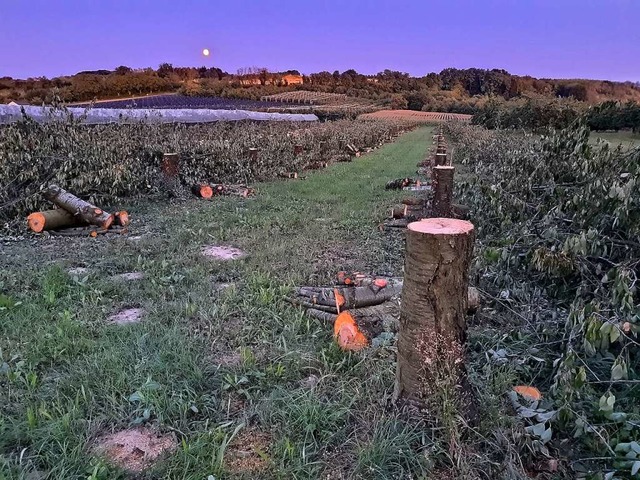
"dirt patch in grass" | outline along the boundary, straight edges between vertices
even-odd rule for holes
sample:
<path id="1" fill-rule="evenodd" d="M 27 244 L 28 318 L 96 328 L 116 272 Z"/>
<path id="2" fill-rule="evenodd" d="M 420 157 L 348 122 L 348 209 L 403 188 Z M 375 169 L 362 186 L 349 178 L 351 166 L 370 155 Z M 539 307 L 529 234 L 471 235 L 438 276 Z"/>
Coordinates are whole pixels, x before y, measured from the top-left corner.
<path id="1" fill-rule="evenodd" d="M 93 450 L 111 462 L 128 471 L 135 472 L 141 472 L 150 466 L 163 454 L 169 452 L 175 448 L 176 444 L 175 438 L 171 435 L 160 435 L 145 427 L 125 430 L 99 438 Z"/>
<path id="2" fill-rule="evenodd" d="M 126 272 L 128 273 L 124 273 L 117 275 L 117 278 L 124 281 L 132 281 L 144 279 L 145 275 L 143 272 Z"/>
<path id="3" fill-rule="evenodd" d="M 229 246 L 219 245 L 210 245 L 203 248 L 202 253 L 205 256 L 216 259 L 221 260 L 233 260 L 244 257 L 246 254 L 241 250 L 237 248 Z"/>
<path id="4" fill-rule="evenodd" d="M 142 308 L 127 308 L 109 317 L 108 322 L 120 325 L 124 325 L 128 324 L 137 323 L 141 321 L 141 319 L 145 312 Z"/>
<path id="5" fill-rule="evenodd" d="M 270 434 L 253 429 L 244 429 L 232 440 L 228 447 L 227 454 L 225 457 L 225 465 L 228 470 L 235 474 L 252 474 L 251 478 L 260 478 L 254 476 L 269 469 L 268 454 L 272 440 Z"/>

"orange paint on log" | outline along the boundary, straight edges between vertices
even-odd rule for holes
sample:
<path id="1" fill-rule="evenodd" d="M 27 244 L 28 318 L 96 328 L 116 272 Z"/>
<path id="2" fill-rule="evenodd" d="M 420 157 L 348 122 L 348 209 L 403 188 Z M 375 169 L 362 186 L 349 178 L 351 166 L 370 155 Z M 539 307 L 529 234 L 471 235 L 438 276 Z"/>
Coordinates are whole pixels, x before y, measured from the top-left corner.
<path id="1" fill-rule="evenodd" d="M 115 213 L 115 222 L 116 224 L 121 226 L 125 226 L 129 225 L 130 221 L 130 219 L 127 211 L 119 211 Z"/>
<path id="2" fill-rule="evenodd" d="M 210 186 L 206 185 L 202 185 L 199 190 L 201 198 L 207 199 L 211 198 L 213 195 L 213 190 Z"/>
<path id="3" fill-rule="evenodd" d="M 43 231 L 45 226 L 46 221 L 45 220 L 45 216 L 40 212 L 34 212 L 27 217 L 27 223 L 29 228 L 34 232 L 39 233 Z"/>
<path id="4" fill-rule="evenodd" d="M 338 289 L 334 289 L 334 294 L 336 305 L 337 312 L 340 313 L 340 307 L 341 307 L 345 304 L 345 300 L 344 296 L 340 293 Z"/>
<path id="5" fill-rule="evenodd" d="M 90 232 L 90 237 L 95 238 L 99 235 L 98 234 L 97 231 L 94 230 Z"/>
<path id="6" fill-rule="evenodd" d="M 527 386 L 521 385 L 523 386 L 517 386 L 513 387 L 513 390 L 524 398 L 531 401 L 536 401 L 541 399 L 542 395 L 540 391 L 535 387 Z"/>
<path id="7" fill-rule="evenodd" d="M 387 280 L 385 279 L 375 279 L 374 281 L 374 285 L 379 288 L 385 288 L 388 284 Z"/>
<path id="8" fill-rule="evenodd" d="M 355 320 L 349 312 L 345 311 L 338 315 L 334 323 L 334 337 L 342 350 L 358 351 L 364 348 L 369 344 L 367 339 L 358 328 Z"/>

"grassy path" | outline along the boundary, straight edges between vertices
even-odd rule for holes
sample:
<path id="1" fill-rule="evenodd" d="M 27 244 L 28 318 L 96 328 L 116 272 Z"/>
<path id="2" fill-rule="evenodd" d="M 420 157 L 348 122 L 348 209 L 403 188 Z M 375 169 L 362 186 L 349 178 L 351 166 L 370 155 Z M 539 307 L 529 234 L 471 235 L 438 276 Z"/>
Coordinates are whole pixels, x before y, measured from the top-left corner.
<path id="1" fill-rule="evenodd" d="M 381 232 L 376 228 L 400 194 L 383 190 L 388 179 L 412 175 L 430 143 L 430 129 L 423 127 L 352 163 L 338 164 L 297 181 L 278 181 L 259 185 L 256 199 L 224 199 L 211 202 L 191 201 L 179 205 L 135 204 L 129 207 L 136 220 L 131 238 L 88 240 L 58 238 L 8 246 L 1 257 L 0 287 L 6 296 L 0 297 L 0 478 L 27 478 L 29 472 L 41 472 L 48 479 L 126 479 L 123 473 L 90 455 L 90 447 L 102 434 L 140 424 L 173 435 L 179 443 L 174 452 L 145 473 L 144 478 L 206 479 L 209 474 L 219 478 L 337 478 L 384 478 L 408 472 L 427 472 L 423 434 L 385 409 L 392 388 L 394 369 L 389 348 L 371 349 L 360 355 L 344 354 L 332 343 L 330 326 L 308 319 L 281 299 L 295 284 L 322 284 L 342 269 L 401 274 L 403 237 L 395 232 Z M 247 258 L 225 263 L 205 259 L 200 251 L 209 244 L 229 244 L 247 251 Z M 145 309 L 144 321 L 124 327 L 106 324 L 105 318 L 124 306 Z M 141 271 L 146 278 L 124 282 L 118 274 Z M 69 275 L 69 267 L 86 267 L 89 272 Z"/>

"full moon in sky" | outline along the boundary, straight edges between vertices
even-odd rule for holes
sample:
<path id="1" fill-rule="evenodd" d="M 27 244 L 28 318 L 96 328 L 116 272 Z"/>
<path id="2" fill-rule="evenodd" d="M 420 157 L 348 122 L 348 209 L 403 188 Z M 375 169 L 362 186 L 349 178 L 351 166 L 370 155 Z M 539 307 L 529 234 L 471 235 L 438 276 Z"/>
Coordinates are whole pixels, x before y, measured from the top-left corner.
<path id="1" fill-rule="evenodd" d="M 209 49 L 206 48 L 202 50 L 202 54 L 205 56 L 209 56 L 210 54 L 210 53 Z"/>

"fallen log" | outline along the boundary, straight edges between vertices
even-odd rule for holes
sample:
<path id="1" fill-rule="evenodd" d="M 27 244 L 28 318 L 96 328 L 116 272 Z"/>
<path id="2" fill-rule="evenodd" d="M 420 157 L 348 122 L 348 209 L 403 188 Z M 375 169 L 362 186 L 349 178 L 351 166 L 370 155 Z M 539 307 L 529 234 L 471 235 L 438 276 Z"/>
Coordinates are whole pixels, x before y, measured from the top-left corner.
<path id="1" fill-rule="evenodd" d="M 192 193 L 197 196 L 204 199 L 210 199 L 213 195 L 213 190 L 210 185 L 202 184 L 197 184 L 192 186 Z"/>
<path id="2" fill-rule="evenodd" d="M 389 181 L 385 186 L 385 190 L 403 189 L 409 186 L 420 186 L 420 181 L 409 177 L 398 179 Z"/>
<path id="3" fill-rule="evenodd" d="M 45 189 L 42 193 L 45 198 L 55 204 L 87 223 L 99 226 L 104 229 L 108 229 L 114 221 L 114 215 L 108 213 L 68 192 L 56 185 L 52 185 Z"/>
<path id="4" fill-rule="evenodd" d="M 416 197 L 407 197 L 403 199 L 402 198 L 401 202 L 403 205 L 416 206 L 424 206 L 426 202 L 425 199 L 420 198 Z"/>
<path id="5" fill-rule="evenodd" d="M 408 209 L 407 205 L 402 206 L 404 207 L 393 207 L 391 210 L 390 217 L 388 218 L 395 219 L 399 219 L 403 218 L 407 215 L 407 211 Z"/>
<path id="6" fill-rule="evenodd" d="M 96 228 L 95 226 L 85 226 L 87 227 L 68 228 L 61 230 L 47 232 L 52 236 L 69 237 L 87 237 L 87 236 L 95 238 L 99 235 L 112 234 L 124 234 L 128 233 L 128 228 L 118 226 L 107 229 Z"/>
<path id="7" fill-rule="evenodd" d="M 338 305 L 342 310 L 366 307 L 381 304 L 389 300 L 400 292 L 402 288 L 402 283 L 398 282 L 387 282 L 387 286 L 382 288 L 373 285 L 357 287 L 340 287 L 334 288 L 312 287 L 301 287 L 296 289 L 295 293 L 299 296 L 301 301 L 306 301 L 316 305 L 321 305 L 333 307 Z"/>
<path id="8" fill-rule="evenodd" d="M 83 224 L 82 220 L 63 209 L 54 209 L 45 211 L 31 213 L 27 218 L 27 224 L 30 230 L 39 233 L 45 230 L 53 230 L 59 228 L 79 225 Z"/>

